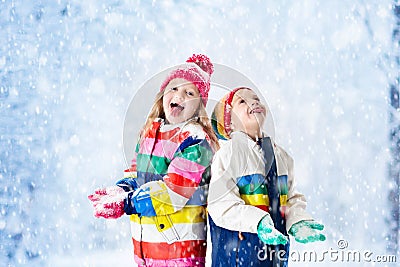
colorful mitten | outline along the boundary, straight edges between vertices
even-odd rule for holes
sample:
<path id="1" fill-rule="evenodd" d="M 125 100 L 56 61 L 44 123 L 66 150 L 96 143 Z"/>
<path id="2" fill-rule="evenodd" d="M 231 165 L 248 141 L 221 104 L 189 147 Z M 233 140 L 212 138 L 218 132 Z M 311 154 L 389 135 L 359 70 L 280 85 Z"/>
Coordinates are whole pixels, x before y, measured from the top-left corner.
<path id="1" fill-rule="evenodd" d="M 324 229 L 324 225 L 320 223 L 318 223 L 312 220 L 303 220 L 293 224 L 289 231 L 289 235 L 290 234 L 294 237 L 296 241 L 302 243 L 306 243 L 318 241 L 323 241 L 326 239 L 325 235 L 321 234 L 322 233 L 318 232 Z"/>
<path id="2" fill-rule="evenodd" d="M 111 218 L 115 219 L 121 217 L 124 213 L 124 202 L 128 195 L 121 187 L 117 186 L 113 186 L 104 188 L 97 189 L 94 194 L 88 196 L 89 200 L 93 202 L 94 212 L 95 217 Z"/>
<path id="3" fill-rule="evenodd" d="M 270 216 L 271 215 L 265 215 L 260 221 L 257 228 L 258 238 L 259 236 L 260 240 L 269 245 L 277 245 L 281 244 L 284 245 L 288 242 L 288 238 L 276 229 Z"/>
<path id="4" fill-rule="evenodd" d="M 117 181 L 116 185 L 122 188 L 128 193 L 126 198 L 124 200 L 124 211 L 127 215 L 136 214 L 138 214 L 137 213 L 136 209 L 132 200 L 132 196 L 134 192 L 138 187 L 136 180 L 136 178 L 132 177 L 127 177 Z"/>
<path id="5" fill-rule="evenodd" d="M 136 178 L 128 177 L 129 178 L 124 178 L 116 182 L 116 185 L 124 189 L 125 192 L 135 191 L 138 187 L 136 180 Z"/>

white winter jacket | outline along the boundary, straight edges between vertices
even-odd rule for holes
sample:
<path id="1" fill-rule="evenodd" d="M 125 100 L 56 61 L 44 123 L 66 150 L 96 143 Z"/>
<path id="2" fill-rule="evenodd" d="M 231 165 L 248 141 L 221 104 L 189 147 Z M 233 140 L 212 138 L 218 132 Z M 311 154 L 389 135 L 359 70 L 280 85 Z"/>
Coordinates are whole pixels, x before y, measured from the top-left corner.
<path id="1" fill-rule="evenodd" d="M 208 204 L 208 211 L 216 225 L 229 230 L 253 233 L 257 233 L 257 227 L 259 222 L 268 212 L 255 206 L 247 205 L 240 195 L 237 183 L 240 178 L 247 175 L 258 174 L 265 175 L 265 169 L 262 149 L 248 135 L 242 132 L 235 132 L 231 134 L 232 139 L 221 145 L 221 147 L 214 156 L 211 171 L 212 179 L 209 187 Z M 288 189 L 285 213 L 286 225 L 287 232 L 293 224 L 302 220 L 312 220 L 311 215 L 306 212 L 306 201 L 304 195 L 296 192 L 295 188 L 293 170 L 293 159 L 280 147 L 272 141 L 276 162 L 278 176 L 286 175 Z"/>

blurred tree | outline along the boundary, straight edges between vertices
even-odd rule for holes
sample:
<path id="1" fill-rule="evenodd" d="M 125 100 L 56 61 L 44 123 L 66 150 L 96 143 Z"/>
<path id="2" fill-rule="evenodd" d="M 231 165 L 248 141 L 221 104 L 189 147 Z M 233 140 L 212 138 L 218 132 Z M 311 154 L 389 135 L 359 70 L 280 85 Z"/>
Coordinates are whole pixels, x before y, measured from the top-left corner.
<path id="1" fill-rule="evenodd" d="M 394 67 L 397 71 L 395 77 L 392 77 L 392 81 L 390 85 L 390 104 L 391 106 L 389 115 L 390 131 L 390 143 L 391 159 L 389 167 L 389 173 L 390 185 L 388 198 L 390 205 L 390 216 L 388 220 L 389 227 L 388 250 L 395 254 L 399 252 L 399 241 L 400 221 L 399 214 L 400 206 L 399 199 L 400 183 L 399 181 L 400 173 L 400 110 L 399 89 L 400 73 L 399 74 L 400 67 L 400 1 L 394 0 L 393 9 L 395 20 L 392 36 L 393 46 L 393 57 Z"/>
<path id="2" fill-rule="evenodd" d="M 43 49 L 50 51 L 57 49 L 57 40 L 52 39 L 50 44 L 44 43 L 42 22 L 45 10 L 42 5 L 27 1 L 6 1 L 1 4 L 0 11 L 0 26 L 1 30 L 0 47 L 0 183 L 0 257 L 1 266 L 41 266 L 52 241 L 48 230 L 43 223 L 49 219 L 44 212 L 49 206 L 49 202 L 38 201 L 46 190 L 44 180 L 55 180 L 55 156 L 49 150 L 55 134 L 52 130 L 52 109 L 57 107 L 51 94 L 52 90 L 52 84 L 45 84 L 39 85 L 38 77 L 46 64 L 52 66 L 50 60 L 44 61 L 44 57 L 40 58 Z M 54 43 L 54 49 L 49 45 Z M 51 69 L 46 69 L 49 74 Z"/>

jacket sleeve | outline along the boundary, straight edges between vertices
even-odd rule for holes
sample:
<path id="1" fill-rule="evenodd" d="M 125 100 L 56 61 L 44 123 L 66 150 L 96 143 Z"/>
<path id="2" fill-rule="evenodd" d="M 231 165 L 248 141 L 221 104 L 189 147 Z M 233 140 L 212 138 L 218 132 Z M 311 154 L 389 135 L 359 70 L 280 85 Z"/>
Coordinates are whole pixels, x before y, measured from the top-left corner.
<path id="1" fill-rule="evenodd" d="M 238 146 L 233 147 L 232 144 L 228 144 L 217 152 L 214 158 L 211 169 L 212 176 L 209 189 L 208 202 L 208 212 L 217 226 L 233 231 L 240 231 L 244 232 L 257 233 L 257 227 L 260 220 L 269 213 L 254 206 L 246 205 L 244 201 L 240 196 L 239 189 L 236 183 L 236 178 L 241 176 L 240 170 L 246 169 L 246 148 Z"/>
<path id="2" fill-rule="evenodd" d="M 125 190 L 125 192 L 131 192 L 137 189 L 137 183 L 136 179 L 137 177 L 136 162 L 137 152 L 140 144 L 136 144 L 136 150 L 135 148 L 133 158 L 129 167 L 130 168 L 125 169 L 124 172 L 124 177 L 116 182 L 116 185 L 119 186 Z M 127 203 L 130 203 L 128 198 Z"/>
<path id="3" fill-rule="evenodd" d="M 281 152 L 287 165 L 288 177 L 288 195 L 287 208 L 285 212 L 286 222 L 286 228 L 288 232 L 293 224 L 303 220 L 313 220 L 312 216 L 306 212 L 306 208 L 307 204 L 305 196 L 296 190 L 294 176 L 294 162 L 292 158 L 281 148 Z"/>
<path id="4" fill-rule="evenodd" d="M 202 180 L 204 173 L 211 163 L 213 153 L 205 134 L 203 130 L 196 124 L 191 127 L 184 128 L 183 131 L 188 131 L 188 135 L 180 144 L 168 166 L 167 174 L 163 178 L 163 180 L 148 182 L 141 186 L 133 195 L 134 204 L 137 212 L 143 216 L 153 216 L 171 214 L 176 212 L 184 207 L 199 185 Z"/>
<path id="5" fill-rule="evenodd" d="M 137 142 L 134 152 L 133 157 L 131 161 L 130 167 L 129 168 L 124 170 L 124 178 L 131 178 L 133 179 L 137 177 L 136 160 L 139 149 L 139 142 Z"/>

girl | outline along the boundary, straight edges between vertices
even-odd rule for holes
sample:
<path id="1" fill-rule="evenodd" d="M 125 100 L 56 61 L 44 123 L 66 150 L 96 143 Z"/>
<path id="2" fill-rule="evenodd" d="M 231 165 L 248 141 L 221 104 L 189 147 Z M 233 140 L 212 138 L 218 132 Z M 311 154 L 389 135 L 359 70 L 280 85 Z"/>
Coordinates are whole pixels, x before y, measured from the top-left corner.
<path id="1" fill-rule="evenodd" d="M 263 137 L 262 126 L 266 117 L 266 109 L 254 91 L 248 88 L 242 87 L 233 90 L 224 97 L 217 104 L 212 115 L 212 125 L 219 138 L 228 140 L 215 155 L 211 169 L 212 175 L 208 198 L 208 210 L 210 217 L 210 227 L 212 246 L 212 266 L 286 266 L 289 248 L 288 233 L 294 236 L 297 241 L 304 243 L 326 239 L 318 231 L 323 229 L 323 225 L 314 222 L 311 216 L 305 211 L 306 203 L 304 196 L 294 191 L 293 160 L 286 152 L 267 137 Z"/>
<path id="2" fill-rule="evenodd" d="M 126 177 L 117 182 L 117 186 L 99 189 L 88 198 L 93 202 L 96 217 L 117 218 L 125 214 L 131 214 L 130 218 L 135 260 L 139 266 L 204 266 L 206 250 L 206 215 L 205 211 L 206 197 L 210 176 L 210 166 L 213 152 L 218 149 L 218 140 L 213 131 L 205 110 L 210 86 L 210 76 L 213 71 L 213 66 L 207 56 L 194 54 L 186 63 L 177 67 L 170 73 L 162 84 L 154 105 L 140 134 L 131 168 L 125 171 Z"/>

